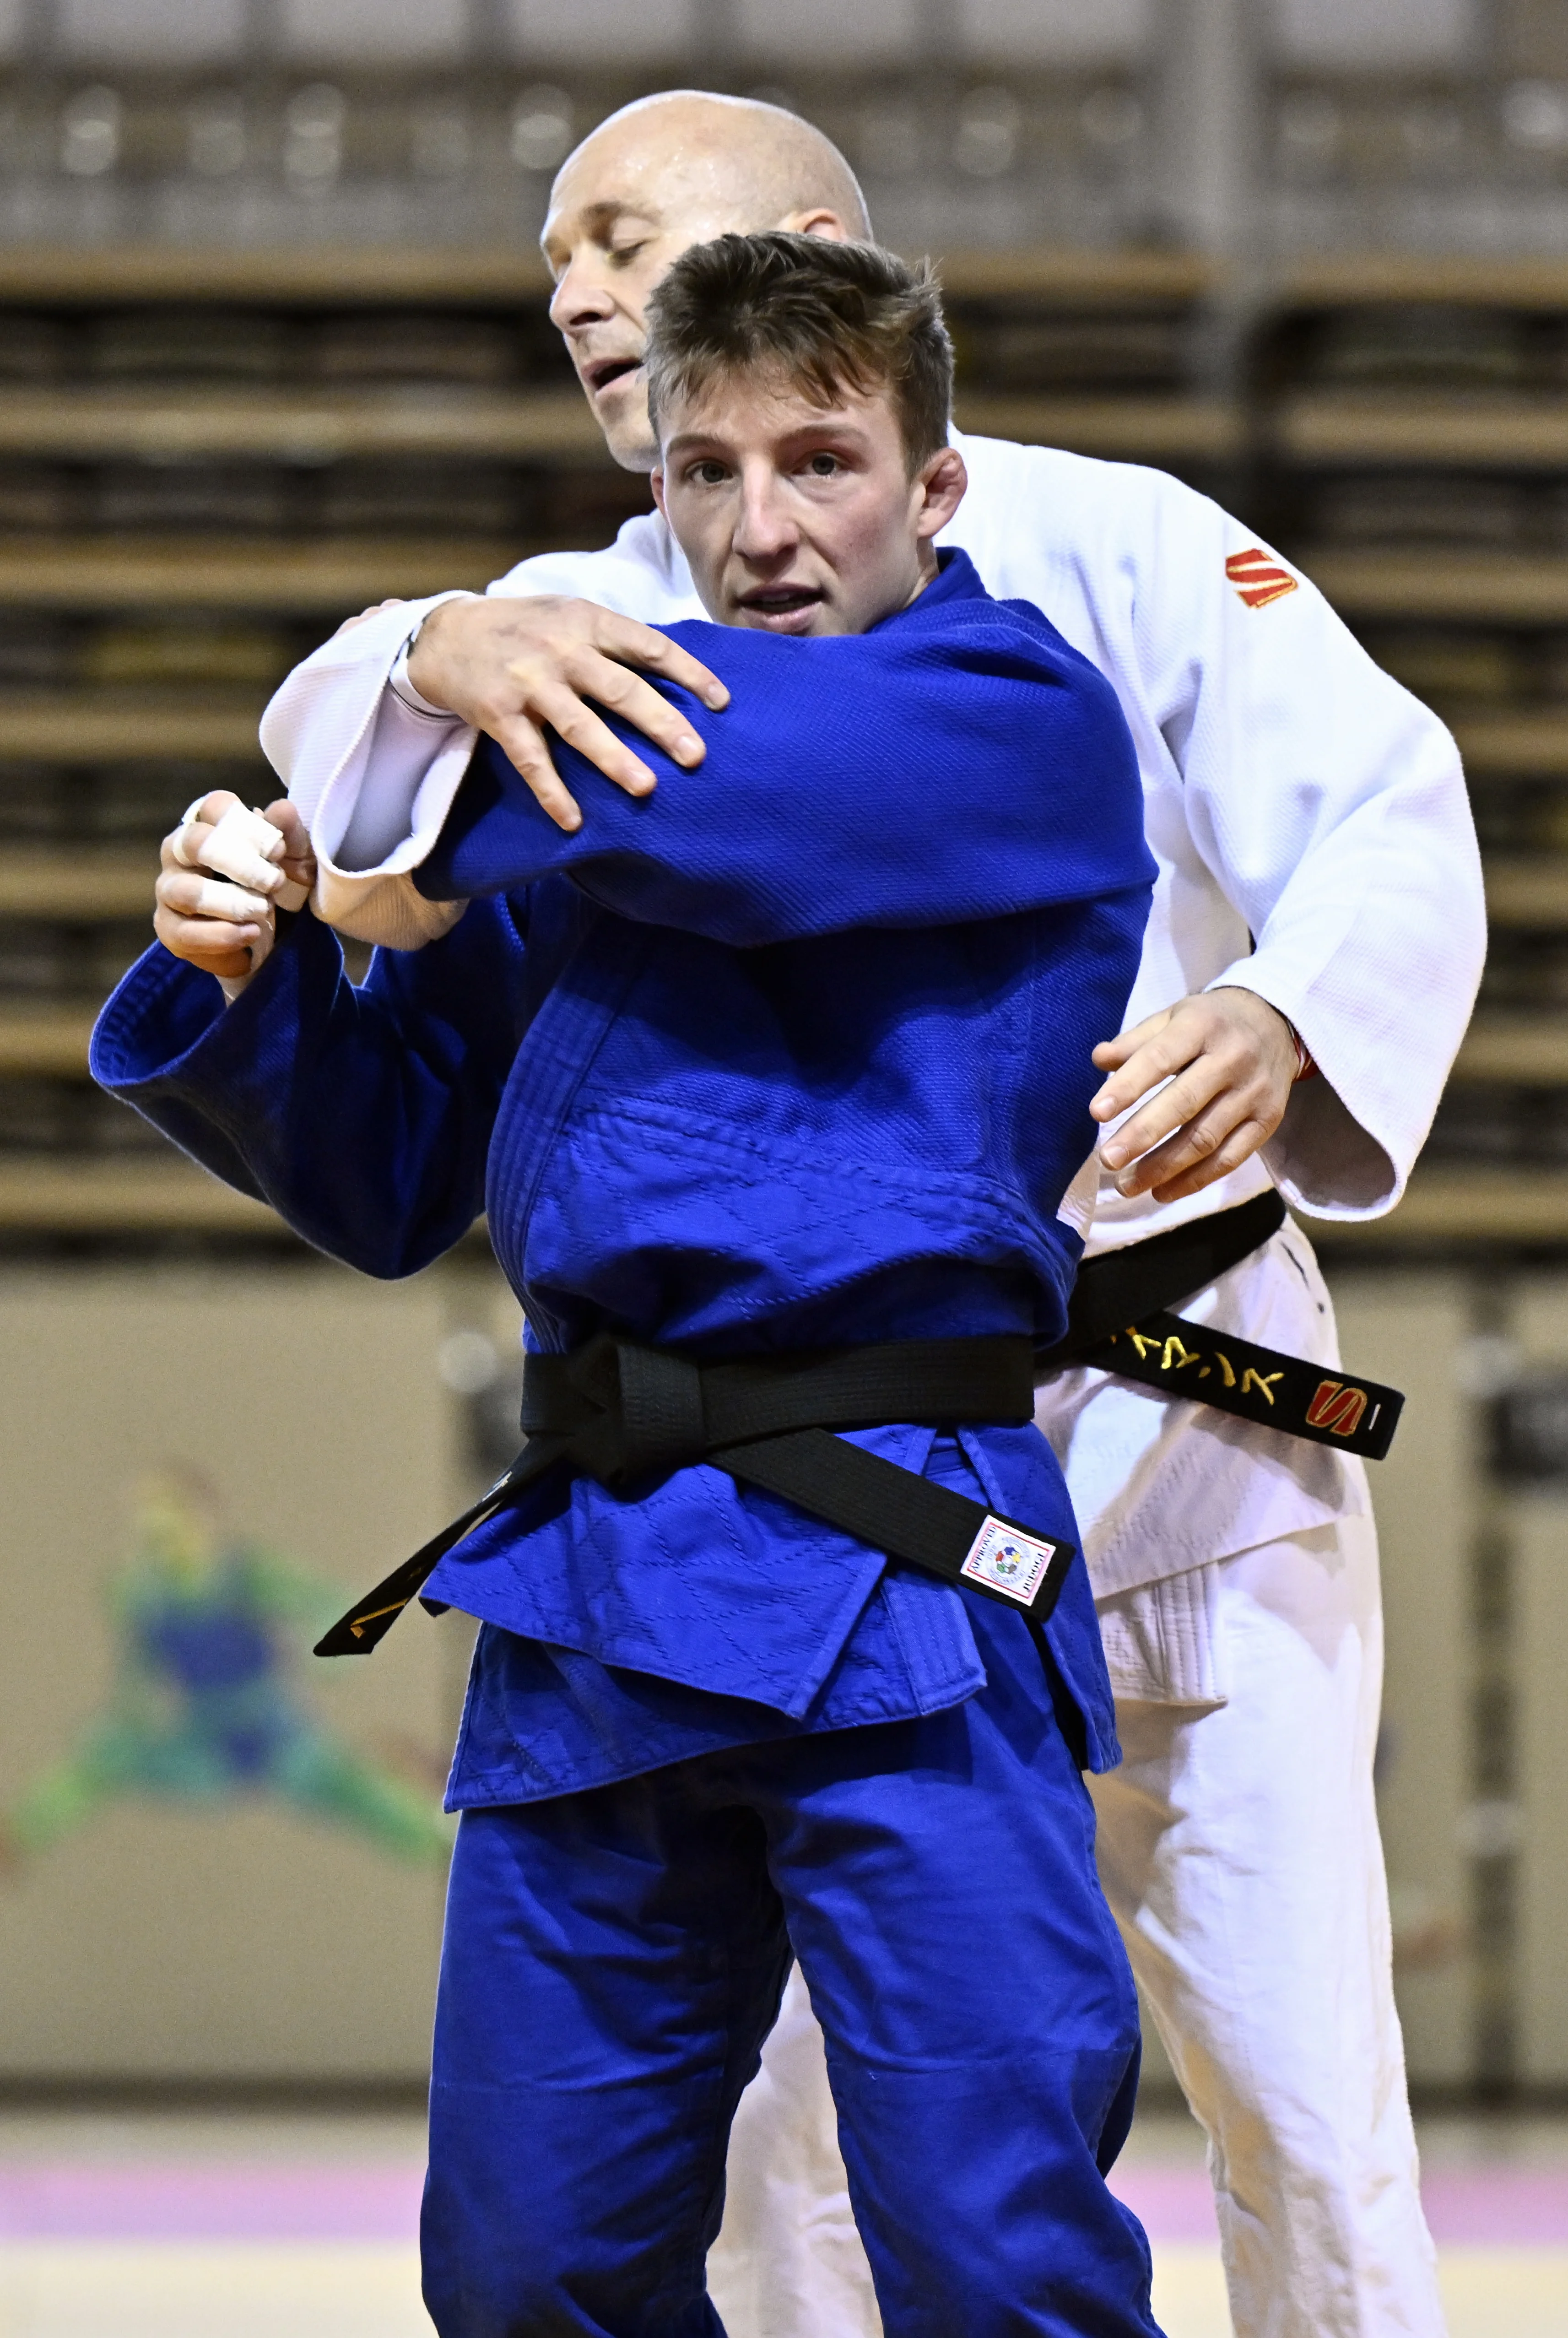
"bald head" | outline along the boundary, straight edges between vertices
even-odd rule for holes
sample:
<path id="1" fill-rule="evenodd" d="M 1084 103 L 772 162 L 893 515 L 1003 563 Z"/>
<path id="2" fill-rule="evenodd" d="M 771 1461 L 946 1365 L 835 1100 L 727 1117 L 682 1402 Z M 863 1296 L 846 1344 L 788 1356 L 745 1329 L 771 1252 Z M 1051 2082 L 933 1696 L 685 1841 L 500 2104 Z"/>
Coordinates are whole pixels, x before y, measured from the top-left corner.
<path id="1" fill-rule="evenodd" d="M 642 98 L 606 119 L 568 158 L 554 182 L 541 245 L 557 286 L 551 309 L 614 457 L 627 467 L 651 469 L 657 459 L 641 368 L 646 299 L 665 270 L 688 248 L 725 233 L 779 229 L 843 240 L 869 241 L 871 231 L 861 191 L 843 155 L 820 132 L 784 109 L 758 101 L 679 90 Z"/>
<path id="2" fill-rule="evenodd" d="M 844 155 L 819 130 L 787 110 L 760 101 L 695 91 L 671 91 L 639 99 L 606 119 L 577 147 L 558 173 L 550 199 L 553 214 L 581 179 L 615 176 L 649 192 L 651 181 L 667 204 L 690 201 L 723 209 L 723 221 L 712 232 L 752 232 L 775 228 L 797 212 L 828 211 L 856 240 L 870 241 L 871 228 L 862 192 Z"/>

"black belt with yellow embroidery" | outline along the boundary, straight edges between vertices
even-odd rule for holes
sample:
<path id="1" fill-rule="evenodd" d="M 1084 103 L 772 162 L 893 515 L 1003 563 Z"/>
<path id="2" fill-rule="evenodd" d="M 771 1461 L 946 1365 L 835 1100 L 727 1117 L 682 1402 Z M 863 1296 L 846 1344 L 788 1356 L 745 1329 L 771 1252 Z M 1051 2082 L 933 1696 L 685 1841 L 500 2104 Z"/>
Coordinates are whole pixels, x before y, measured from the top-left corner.
<path id="1" fill-rule="evenodd" d="M 1081 1266 L 1063 1340 L 1036 1361 L 1037 1379 L 1073 1364 L 1090 1364 L 1169 1394 L 1187 1397 L 1241 1419 L 1373 1459 L 1385 1458 L 1405 1400 L 1399 1390 L 1363 1379 L 1325 1375 L 1320 1366 L 1198 1324 L 1169 1311 L 1173 1303 L 1201 1290 L 1267 1242 L 1285 1221 L 1285 1206 L 1272 1190 L 1243 1203 L 1087 1261 Z"/>
<path id="2" fill-rule="evenodd" d="M 634 1486 L 703 1460 L 769 1492 L 897 1559 L 1024 1611 L 1038 1624 L 1050 1615 L 1074 1548 L 834 1435 L 832 1430 L 902 1421 L 935 1425 L 1028 1423 L 1034 1413 L 1033 1344 L 1026 1335 L 894 1342 L 812 1354 L 792 1352 L 701 1366 L 683 1355 L 603 1334 L 566 1355 L 527 1355 L 521 1424 L 528 1439 L 513 1465 L 479 1501 L 357 1604 L 316 1645 L 319 1656 L 369 1653 L 449 1549 L 558 1464 L 613 1487 Z"/>

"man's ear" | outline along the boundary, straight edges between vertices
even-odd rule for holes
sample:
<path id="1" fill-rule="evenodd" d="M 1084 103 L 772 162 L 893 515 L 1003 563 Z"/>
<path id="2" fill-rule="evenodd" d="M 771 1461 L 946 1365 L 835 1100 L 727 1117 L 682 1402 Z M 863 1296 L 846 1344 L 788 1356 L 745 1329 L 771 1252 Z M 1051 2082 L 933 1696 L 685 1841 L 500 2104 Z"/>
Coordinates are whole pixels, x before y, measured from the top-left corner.
<path id="1" fill-rule="evenodd" d="M 651 486 L 655 505 L 662 515 L 668 518 L 664 496 L 664 474 L 662 466 L 655 467 L 651 475 Z"/>
<path id="2" fill-rule="evenodd" d="M 848 241 L 857 240 L 839 214 L 826 206 L 791 212 L 777 223 L 777 231 L 814 236 L 827 241 Z"/>
<path id="3" fill-rule="evenodd" d="M 924 496 L 916 516 L 916 536 L 923 542 L 934 537 L 954 516 L 967 489 L 967 470 L 957 449 L 947 446 L 927 459 L 916 475 L 916 483 Z"/>

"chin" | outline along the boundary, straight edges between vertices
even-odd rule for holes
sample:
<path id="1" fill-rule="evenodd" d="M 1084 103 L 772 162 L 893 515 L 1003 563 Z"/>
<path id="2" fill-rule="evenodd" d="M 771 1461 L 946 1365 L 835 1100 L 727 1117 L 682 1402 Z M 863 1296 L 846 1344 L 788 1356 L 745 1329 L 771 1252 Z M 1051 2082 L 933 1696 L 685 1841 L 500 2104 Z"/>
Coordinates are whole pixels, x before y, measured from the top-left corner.
<path id="1" fill-rule="evenodd" d="M 601 399 L 592 402 L 612 457 L 623 469 L 647 475 L 658 467 L 659 450 L 653 438 L 647 409 L 645 390 L 639 380 L 636 389 L 617 399 L 612 391 Z"/>

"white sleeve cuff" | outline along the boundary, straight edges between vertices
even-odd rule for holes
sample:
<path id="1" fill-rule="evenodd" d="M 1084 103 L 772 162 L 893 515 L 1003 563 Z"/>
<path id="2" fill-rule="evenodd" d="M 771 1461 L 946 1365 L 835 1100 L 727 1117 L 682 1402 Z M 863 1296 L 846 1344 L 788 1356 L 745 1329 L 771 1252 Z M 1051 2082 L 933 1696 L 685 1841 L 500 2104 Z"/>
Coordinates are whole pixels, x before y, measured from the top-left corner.
<path id="1" fill-rule="evenodd" d="M 1303 1007 L 1293 996 L 1294 986 L 1274 978 L 1257 955 L 1235 962 L 1204 987 L 1207 992 L 1231 987 L 1250 991 L 1274 1008 L 1296 1033 L 1317 1063 L 1319 1077 L 1293 1085 L 1279 1128 L 1259 1148 L 1259 1156 L 1289 1206 L 1304 1214 L 1331 1220 L 1353 1221 L 1381 1216 L 1396 1203 L 1403 1193 L 1410 1164 L 1396 1158 L 1392 1146 L 1365 1126 L 1334 1085 L 1340 1050 L 1331 1019 L 1316 1017 L 1310 997 Z M 1320 1050 L 1326 1046 L 1331 1061 L 1325 1066 Z"/>
<path id="2" fill-rule="evenodd" d="M 444 709 L 426 700 L 411 683 L 408 673 L 410 656 L 424 620 L 422 616 L 420 623 L 406 637 L 388 677 L 387 686 L 409 712 L 435 720 L 449 722 L 456 719 L 448 709 Z"/>

